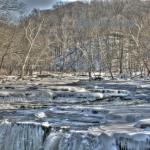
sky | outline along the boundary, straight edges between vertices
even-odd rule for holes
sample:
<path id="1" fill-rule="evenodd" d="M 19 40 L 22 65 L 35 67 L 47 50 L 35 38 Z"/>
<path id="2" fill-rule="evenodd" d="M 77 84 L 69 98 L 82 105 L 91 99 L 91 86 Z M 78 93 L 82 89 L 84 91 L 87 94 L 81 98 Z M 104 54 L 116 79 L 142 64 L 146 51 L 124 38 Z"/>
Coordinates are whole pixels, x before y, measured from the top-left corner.
<path id="1" fill-rule="evenodd" d="M 23 14 L 18 13 L 20 12 L 14 11 L 10 11 L 10 14 L 9 12 L 8 16 L 10 20 L 10 21 L 14 22 L 15 20 L 15 22 L 19 20 L 21 16 L 26 16 L 30 14 L 30 13 L 34 8 L 39 9 L 51 9 L 54 4 L 56 4 L 56 2 L 60 2 L 60 1 L 64 2 L 68 2 L 81 1 L 88 1 L 86 0 L 17 0 L 17 2 L 22 2 L 26 4 L 26 6 Z M 0 16 L 4 14 L 7 14 L 8 11 L 7 10 L 2 14 L 0 9 Z M 3 1 L 3 0 L 0 0 L 0 1 L 4 2 Z M 1 5 L 1 2 L 0 3 Z"/>
<path id="2" fill-rule="evenodd" d="M 35 8 L 44 9 L 51 8 L 51 6 L 55 4 L 55 3 L 59 1 L 57 0 L 20 0 L 26 3 L 28 8 L 31 9 Z M 69 2 L 78 1 L 76 0 L 63 0 L 61 1 Z M 84 0 L 79 0 L 82 1 L 86 1 Z"/>

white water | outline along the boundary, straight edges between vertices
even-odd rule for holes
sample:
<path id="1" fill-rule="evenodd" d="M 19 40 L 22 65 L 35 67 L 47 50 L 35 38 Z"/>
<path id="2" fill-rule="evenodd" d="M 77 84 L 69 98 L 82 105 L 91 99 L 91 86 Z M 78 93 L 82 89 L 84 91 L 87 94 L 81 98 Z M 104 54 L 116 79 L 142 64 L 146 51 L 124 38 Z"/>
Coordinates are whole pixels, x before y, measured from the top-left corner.
<path id="1" fill-rule="evenodd" d="M 7 124 L 5 123 L 0 125 L 0 150 L 40 150 L 42 147 L 43 138 L 44 132 L 40 126 L 36 125 L 32 125 L 20 124 L 22 125 L 16 124 Z"/>
<path id="2" fill-rule="evenodd" d="M 16 124 L 8 123 L 2 123 L 0 126 L 0 150 L 125 150 L 149 150 L 150 148 L 150 132 L 136 133 L 131 134 L 124 133 L 120 133 L 110 134 L 102 133 L 98 135 L 91 134 L 87 132 L 74 132 L 76 131 L 66 132 L 62 131 L 60 128 L 56 130 L 55 128 L 50 130 L 49 129 L 49 134 L 40 123 L 24 123 L 26 124 L 20 123 Z"/>
<path id="3" fill-rule="evenodd" d="M 149 87 L 143 83 L 141 88 L 140 84 L 131 85 L 125 82 L 120 83 L 112 81 L 112 83 L 94 82 L 88 82 L 79 87 L 67 86 L 48 86 L 47 83 L 43 86 L 25 85 L 11 86 L 3 87 L 0 92 L 0 121 L 2 122 L 0 125 L 0 150 L 150 150 L 150 133 L 149 129 L 150 125 L 150 104 L 144 102 L 150 98 Z M 66 129 L 62 129 L 63 126 L 67 127 Z M 4 119 L 8 121 L 3 122 Z M 41 83 L 43 85 L 43 79 Z M 39 109 L 32 109 L 37 108 Z"/>

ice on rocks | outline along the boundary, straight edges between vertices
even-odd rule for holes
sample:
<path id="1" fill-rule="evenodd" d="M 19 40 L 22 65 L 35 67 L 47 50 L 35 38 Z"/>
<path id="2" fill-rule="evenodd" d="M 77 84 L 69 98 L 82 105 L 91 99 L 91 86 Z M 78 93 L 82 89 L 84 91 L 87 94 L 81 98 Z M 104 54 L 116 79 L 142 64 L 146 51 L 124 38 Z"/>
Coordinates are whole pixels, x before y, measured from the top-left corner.
<path id="1" fill-rule="evenodd" d="M 45 118 L 46 116 L 47 115 L 43 112 L 40 112 L 34 115 L 37 117 L 40 118 Z"/>
<path id="2" fill-rule="evenodd" d="M 135 127 L 142 128 L 142 129 L 146 128 L 150 128 L 150 118 L 146 119 L 140 120 L 135 124 Z"/>

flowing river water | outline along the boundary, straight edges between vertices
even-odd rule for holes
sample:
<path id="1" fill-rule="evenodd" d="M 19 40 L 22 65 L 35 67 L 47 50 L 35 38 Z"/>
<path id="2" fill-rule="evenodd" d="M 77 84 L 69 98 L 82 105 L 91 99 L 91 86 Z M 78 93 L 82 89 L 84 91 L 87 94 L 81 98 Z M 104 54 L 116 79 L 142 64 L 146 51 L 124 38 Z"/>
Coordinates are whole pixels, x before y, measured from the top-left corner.
<path id="1" fill-rule="evenodd" d="M 16 82 L 9 82 L 0 85 L 0 150 L 150 150 L 150 88 L 148 80 L 132 81 L 91 81 L 83 80 L 79 82 L 75 82 L 71 81 L 66 83 L 65 81 L 70 79 L 65 79 L 57 82 L 50 78 L 36 81 Z"/>

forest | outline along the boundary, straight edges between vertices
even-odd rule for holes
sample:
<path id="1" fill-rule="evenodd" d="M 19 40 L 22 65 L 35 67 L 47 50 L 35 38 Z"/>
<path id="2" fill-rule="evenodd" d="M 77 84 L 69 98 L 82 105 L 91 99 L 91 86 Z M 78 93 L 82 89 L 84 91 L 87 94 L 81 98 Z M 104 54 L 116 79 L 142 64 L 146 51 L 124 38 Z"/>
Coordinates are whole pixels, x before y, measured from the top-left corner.
<path id="1" fill-rule="evenodd" d="M 25 11 L 25 7 L 22 3 L 17 7 L 14 2 L 13 5 L 5 7 L 5 14 L 1 13 L 0 26 L 0 74 L 5 75 L 18 75 L 22 78 L 26 75 L 31 75 L 35 72 L 43 73 L 43 71 L 50 72 L 59 72 L 88 73 L 90 78 L 95 71 L 101 74 L 106 74 L 114 78 L 115 75 L 132 77 L 138 75 L 142 77 L 150 75 L 150 1 L 132 0 L 94 0 L 90 2 L 80 2 L 78 1 L 70 3 L 59 2 L 54 5 L 52 9 L 43 10 L 35 9 L 28 15 L 24 16 L 23 15 L 16 21 L 12 21 L 11 11 L 16 11 L 21 14 Z"/>

